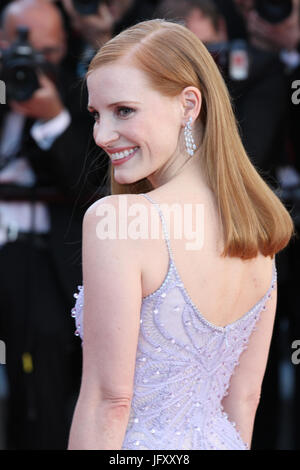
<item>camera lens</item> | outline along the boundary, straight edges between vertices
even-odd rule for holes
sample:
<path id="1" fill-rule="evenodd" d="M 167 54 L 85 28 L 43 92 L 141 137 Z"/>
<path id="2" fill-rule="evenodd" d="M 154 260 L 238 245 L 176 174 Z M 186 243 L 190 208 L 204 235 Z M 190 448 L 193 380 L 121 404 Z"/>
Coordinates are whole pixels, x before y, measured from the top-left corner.
<path id="1" fill-rule="evenodd" d="M 100 4 L 102 0 L 73 0 L 73 5 L 74 7 L 78 12 L 79 13 L 83 15 L 96 14 L 98 10 Z"/>
<path id="2" fill-rule="evenodd" d="M 292 0 L 255 0 L 255 8 L 259 15 L 261 17 L 265 20 L 271 23 L 277 23 L 283 21 L 288 17 L 289 17 L 292 11 Z"/>
<path id="3" fill-rule="evenodd" d="M 19 64 L 14 67 L 10 69 L 6 75 L 7 90 L 7 94 L 9 98 L 17 101 L 24 101 L 28 100 L 39 87 L 39 84 L 36 75 L 35 70 L 31 67 L 27 65 L 23 64 Z"/>

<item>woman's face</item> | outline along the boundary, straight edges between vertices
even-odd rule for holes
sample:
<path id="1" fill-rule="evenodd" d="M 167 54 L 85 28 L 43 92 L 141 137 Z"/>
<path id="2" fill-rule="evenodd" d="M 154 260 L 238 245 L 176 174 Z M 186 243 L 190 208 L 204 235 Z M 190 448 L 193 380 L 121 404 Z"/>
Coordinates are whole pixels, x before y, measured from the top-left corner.
<path id="1" fill-rule="evenodd" d="M 183 123 L 182 107 L 178 97 L 172 98 L 166 97 L 151 88 L 144 73 L 135 67 L 120 62 L 102 66 L 92 72 L 87 79 L 89 98 L 88 109 L 93 114 L 95 121 L 93 134 L 96 144 L 103 149 L 108 155 L 114 168 L 114 179 L 121 184 L 130 184 L 147 177 L 153 185 L 157 186 L 169 180 L 183 163 L 186 158 L 183 152 L 178 151 L 178 139 Z"/>

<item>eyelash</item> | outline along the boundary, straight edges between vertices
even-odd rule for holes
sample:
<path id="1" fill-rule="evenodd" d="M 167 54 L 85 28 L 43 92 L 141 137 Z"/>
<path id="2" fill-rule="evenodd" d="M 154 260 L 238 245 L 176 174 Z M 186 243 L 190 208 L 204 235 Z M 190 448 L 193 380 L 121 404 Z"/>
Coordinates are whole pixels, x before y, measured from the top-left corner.
<path id="1" fill-rule="evenodd" d="M 117 110 L 118 112 L 125 109 L 130 111 L 131 112 L 127 114 L 127 115 L 134 111 L 135 110 L 129 107 L 123 106 L 121 106 L 117 108 Z M 91 113 L 94 118 L 94 119 L 96 123 L 99 119 L 99 113 L 96 111 L 95 111 L 91 112 Z"/>

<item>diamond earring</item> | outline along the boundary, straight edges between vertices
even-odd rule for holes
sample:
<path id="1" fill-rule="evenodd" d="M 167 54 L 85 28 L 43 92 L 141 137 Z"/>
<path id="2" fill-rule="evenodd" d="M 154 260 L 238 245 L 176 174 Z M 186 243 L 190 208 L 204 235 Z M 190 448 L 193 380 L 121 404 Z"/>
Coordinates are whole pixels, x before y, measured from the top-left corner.
<path id="1" fill-rule="evenodd" d="M 184 133 L 186 148 L 188 154 L 192 155 L 194 154 L 194 150 L 196 150 L 196 145 L 195 145 L 191 130 L 192 117 L 191 116 L 185 125 L 184 132 Z"/>

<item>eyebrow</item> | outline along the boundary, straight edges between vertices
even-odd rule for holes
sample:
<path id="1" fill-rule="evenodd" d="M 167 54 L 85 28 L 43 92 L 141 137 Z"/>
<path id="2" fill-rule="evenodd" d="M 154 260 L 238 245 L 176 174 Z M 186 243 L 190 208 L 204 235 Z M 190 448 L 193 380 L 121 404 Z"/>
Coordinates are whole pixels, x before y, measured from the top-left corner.
<path id="1" fill-rule="evenodd" d="M 113 107 L 113 106 L 122 104 L 127 103 L 139 104 L 141 103 L 136 101 L 132 101 L 122 100 L 124 101 L 120 101 L 112 103 L 109 106 L 108 104 L 108 108 Z M 91 105 L 88 105 L 87 108 L 88 110 L 92 110 L 96 109 Z"/>

